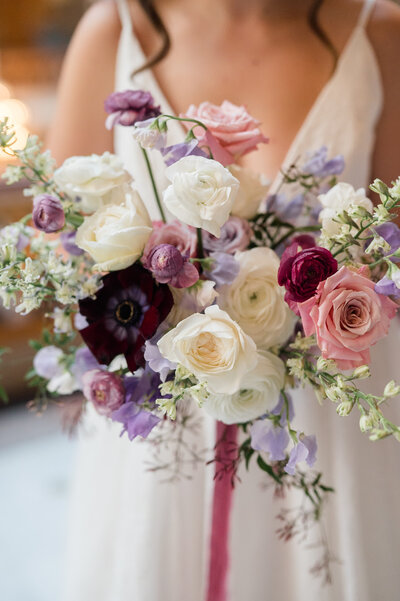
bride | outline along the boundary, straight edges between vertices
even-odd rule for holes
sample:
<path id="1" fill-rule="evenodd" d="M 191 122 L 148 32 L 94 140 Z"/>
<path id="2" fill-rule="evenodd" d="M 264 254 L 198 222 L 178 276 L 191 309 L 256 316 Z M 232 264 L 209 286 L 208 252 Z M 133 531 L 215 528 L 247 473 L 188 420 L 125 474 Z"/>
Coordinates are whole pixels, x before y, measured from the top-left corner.
<path id="1" fill-rule="evenodd" d="M 392 2 L 381 0 L 199 0 L 106 0 L 95 4 L 81 21 L 67 55 L 60 82 L 58 107 L 49 144 L 59 164 L 69 155 L 116 151 L 130 170 L 153 218 L 157 217 L 138 150 L 126 127 L 110 133 L 104 127 L 103 100 L 115 89 L 139 88 L 149 90 L 165 112 L 183 113 L 188 106 L 207 100 L 219 105 L 225 98 L 236 104 L 246 104 L 249 112 L 260 120 L 271 142 L 245 158 L 243 165 L 271 177 L 271 192 L 279 185 L 279 169 L 307 151 L 327 145 L 331 154 L 344 153 L 346 168 L 342 178 L 357 187 L 365 187 L 376 175 L 388 183 L 400 174 L 400 69 L 400 11 Z M 261 476 L 256 469 L 241 473 L 242 483 L 235 488 L 230 543 L 229 601 L 325 600 L 334 601 L 392 601 L 398 597 L 398 553 L 400 546 L 400 514 L 397 501 L 400 495 L 400 444 L 392 439 L 373 444 L 359 432 L 356 416 L 340 418 L 330 404 L 319 407 L 310 391 L 299 391 L 293 396 L 299 425 L 307 432 L 316 433 L 319 443 L 318 468 L 337 491 L 326 508 L 325 534 L 338 561 L 333 566 L 333 585 L 322 589 L 308 569 L 320 550 L 277 540 L 275 517 L 282 503 L 289 506 L 292 499 L 273 501 L 271 490 L 260 487 Z M 64 600 L 73 601 L 205 601 L 213 474 L 211 467 L 196 467 L 192 479 L 163 484 L 161 476 L 147 470 L 151 445 L 118 438 L 119 431 L 88 414 L 82 433 L 70 533 L 70 544 Z M 397 348 L 399 325 L 373 352 L 373 379 L 367 384 L 378 391 L 398 370 Z M 214 447 L 215 423 L 204 418 L 190 434 L 190 444 L 199 449 Z M 178 125 L 170 135 L 180 138 Z M 400 424 L 400 410 L 394 418 Z"/>

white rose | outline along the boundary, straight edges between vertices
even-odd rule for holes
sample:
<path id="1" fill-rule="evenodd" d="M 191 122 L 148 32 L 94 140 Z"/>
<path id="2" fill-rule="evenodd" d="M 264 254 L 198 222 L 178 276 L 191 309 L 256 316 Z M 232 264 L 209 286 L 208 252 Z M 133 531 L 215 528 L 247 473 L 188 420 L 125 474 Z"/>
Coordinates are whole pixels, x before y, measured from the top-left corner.
<path id="1" fill-rule="evenodd" d="M 275 252 L 268 248 L 259 247 L 243 252 L 238 252 L 234 255 L 240 266 L 239 274 L 231 284 L 220 289 L 219 304 L 242 328 L 247 334 L 251 336 L 259 348 L 265 349 L 284 343 L 293 332 L 295 316 L 284 300 L 284 289 L 278 285 L 277 276 L 280 261 Z"/>
<path id="2" fill-rule="evenodd" d="M 208 280 L 199 280 L 195 285 L 189 288 L 184 288 L 180 289 L 171 287 L 174 303 L 172 310 L 168 315 L 167 320 L 170 325 L 175 326 L 181 321 L 194 313 L 198 313 L 203 312 L 205 308 L 213 304 L 219 294 L 215 289 L 215 282 Z"/>
<path id="3" fill-rule="evenodd" d="M 280 391 L 283 386 L 285 370 L 283 362 L 275 355 L 267 351 L 260 351 L 258 355 L 258 362 L 255 368 L 245 376 L 242 382 L 241 390 L 233 395 L 221 394 L 209 395 L 202 405 L 205 411 L 216 419 L 228 424 L 243 423 L 257 418 L 274 408 L 278 403 Z"/>
<path id="4" fill-rule="evenodd" d="M 219 393 L 232 394 L 240 390 L 244 376 L 254 368 L 258 360 L 256 345 L 227 314 L 215 305 L 206 309 L 204 314 L 194 314 L 180 322 L 175 328 L 163 336 L 158 343 L 159 350 L 164 357 L 171 361 L 182 365 L 197 377 L 200 382 L 204 382 L 211 393 Z"/>
<path id="5" fill-rule="evenodd" d="M 319 196 L 318 198 L 323 207 L 319 215 L 319 219 L 322 225 L 322 230 L 326 236 L 332 236 L 340 233 L 342 225 L 337 219 L 338 215 L 345 211 L 351 214 L 355 222 L 359 221 L 353 211 L 358 207 L 362 207 L 368 211 L 373 211 L 373 203 L 366 196 L 365 189 L 361 188 L 356 190 L 348 183 L 341 182 L 337 184 L 326 193 Z"/>
<path id="6" fill-rule="evenodd" d="M 167 168 L 165 172 L 167 177 L 172 183 L 164 192 L 164 203 L 171 213 L 185 223 L 205 230 L 218 237 L 220 236 L 220 228 L 228 219 L 239 185 L 237 179 L 232 176 L 230 172 L 217 161 L 197 156 L 186 156 Z"/>
<path id="7" fill-rule="evenodd" d="M 95 268 L 101 271 L 113 271 L 123 269 L 131 265 L 139 258 L 152 231 L 152 226 L 150 218 L 138 193 L 131 189 L 126 194 L 125 201 L 118 205 L 106 205 L 84 220 L 83 224 L 78 228 L 75 241 L 78 246 L 89 253 L 96 262 Z"/>
<path id="8" fill-rule="evenodd" d="M 94 154 L 90 156 L 76 156 L 68 158 L 54 174 L 54 180 L 57 186 L 72 199 L 79 199 L 79 206 L 83 213 L 90 214 L 106 204 L 117 204 L 124 200 L 125 187 L 132 179 L 129 173 L 123 168 L 123 164 L 120 158 L 106 151 L 102 156 Z"/>
<path id="9" fill-rule="evenodd" d="M 240 184 L 238 192 L 235 198 L 231 214 L 246 219 L 251 219 L 256 215 L 263 200 L 266 199 L 270 183 L 264 175 L 258 174 L 252 170 L 235 165 L 230 165 L 229 170 L 234 177 L 238 179 Z"/>

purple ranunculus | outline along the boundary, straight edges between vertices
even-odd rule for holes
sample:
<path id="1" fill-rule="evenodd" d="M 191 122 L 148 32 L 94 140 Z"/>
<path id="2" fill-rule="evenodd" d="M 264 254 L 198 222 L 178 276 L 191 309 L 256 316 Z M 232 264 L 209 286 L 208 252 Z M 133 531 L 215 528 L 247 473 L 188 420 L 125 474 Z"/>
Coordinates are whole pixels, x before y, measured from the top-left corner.
<path id="1" fill-rule="evenodd" d="M 319 283 L 325 280 L 336 272 L 338 268 L 337 262 L 329 250 L 321 247 L 314 247 L 305 249 L 298 252 L 298 245 L 295 243 L 289 246 L 284 252 L 282 256 L 278 273 L 278 283 L 286 288 L 285 300 L 293 310 L 295 310 L 294 303 L 302 302 L 312 297 L 315 293 Z"/>
<path id="2" fill-rule="evenodd" d="M 32 219 L 36 228 L 46 233 L 52 233 L 61 230 L 65 224 L 65 216 L 61 202 L 58 198 L 48 194 L 42 194 L 35 197 L 33 203 Z"/>
<path id="3" fill-rule="evenodd" d="M 61 242 L 63 247 L 65 251 L 74 256 L 80 256 L 85 252 L 75 244 L 76 231 L 72 231 L 70 232 L 65 232 L 60 235 Z"/>
<path id="4" fill-rule="evenodd" d="M 316 437 L 312 435 L 310 436 L 302 436 L 297 444 L 293 448 L 290 453 L 289 459 L 284 469 L 288 474 L 293 475 L 295 474 L 296 465 L 304 460 L 309 467 L 313 467 L 316 460 L 317 446 Z"/>
<path id="5" fill-rule="evenodd" d="M 319 177 L 325 177 L 329 175 L 338 175 L 343 172 L 345 165 L 344 159 L 342 155 L 338 155 L 328 160 L 328 150 L 326 146 L 323 146 L 319 149 L 310 155 L 305 163 L 301 167 L 301 171 L 306 174 L 313 175 Z"/>
<path id="6" fill-rule="evenodd" d="M 208 280 L 214 281 L 217 288 L 222 286 L 231 284 L 235 279 L 238 274 L 240 269 L 240 265 L 233 255 L 223 252 L 212 252 L 209 256 L 213 261 L 211 269 L 205 271 L 204 274 Z"/>
<path id="7" fill-rule="evenodd" d="M 149 411 L 141 409 L 139 405 L 134 402 L 130 401 L 125 403 L 118 409 L 114 411 L 111 415 L 112 420 L 123 424 L 123 429 L 121 433 L 121 437 L 126 432 L 131 441 L 138 436 L 145 438 L 149 435 L 153 428 L 160 422 L 160 418 Z"/>
<path id="8" fill-rule="evenodd" d="M 290 439 L 287 430 L 279 426 L 275 426 L 272 422 L 267 419 L 254 421 L 250 429 L 251 441 L 251 445 L 254 450 L 259 451 L 268 452 L 271 461 L 277 461 L 284 460 L 286 456 L 285 452 Z"/>
<path id="9" fill-rule="evenodd" d="M 170 244 L 161 244 L 154 247 L 147 256 L 143 264 L 145 268 L 152 272 L 154 277 L 158 282 L 170 285 L 177 288 L 186 288 L 191 286 L 197 282 L 199 278 L 199 273 L 195 265 L 189 262 L 188 257 L 184 257 L 176 247 Z"/>
<path id="10" fill-rule="evenodd" d="M 141 90 L 124 90 L 126 91 L 115 92 L 108 96 L 104 104 L 105 111 L 109 114 L 106 121 L 106 125 L 107 129 L 112 129 L 115 125 L 132 126 L 138 121 L 142 121 L 161 115 L 160 106 L 155 105 L 153 97 L 149 92 Z"/>
<path id="11" fill-rule="evenodd" d="M 178 365 L 163 357 L 154 338 L 145 342 L 145 348 L 144 357 L 150 369 L 159 374 L 160 379 L 163 383 L 165 381 L 170 371 L 175 369 Z"/>
<path id="12" fill-rule="evenodd" d="M 221 229 L 220 237 L 218 238 L 206 231 L 202 231 L 203 245 L 204 248 L 208 253 L 213 252 L 221 252 L 233 254 L 237 251 L 241 251 L 246 250 L 251 240 L 252 231 L 249 224 L 246 220 L 236 216 L 230 216 Z"/>
<path id="13" fill-rule="evenodd" d="M 208 158 L 208 155 L 198 147 L 198 139 L 193 139 L 188 142 L 184 142 L 176 144 L 160 149 L 162 155 L 163 155 L 165 164 L 169 166 L 176 162 L 182 158 L 188 156 L 200 156 Z"/>
<path id="14" fill-rule="evenodd" d="M 117 410 L 125 402 L 125 390 L 122 379 L 116 374 L 99 369 L 93 369 L 82 375 L 83 393 L 87 400 L 92 402 L 98 413 L 110 417 L 113 411 Z"/>
<path id="15" fill-rule="evenodd" d="M 394 281 L 385 275 L 380 281 L 376 283 L 374 288 L 376 293 L 381 294 L 387 296 L 392 296 L 397 299 L 400 299 L 400 288 L 397 287 Z"/>

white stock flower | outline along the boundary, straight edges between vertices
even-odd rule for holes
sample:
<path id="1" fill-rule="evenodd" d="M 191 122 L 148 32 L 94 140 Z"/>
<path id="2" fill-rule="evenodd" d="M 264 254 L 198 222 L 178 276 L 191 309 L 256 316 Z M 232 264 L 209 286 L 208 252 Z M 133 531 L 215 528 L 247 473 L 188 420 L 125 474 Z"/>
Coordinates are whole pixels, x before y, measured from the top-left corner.
<path id="1" fill-rule="evenodd" d="M 166 169 L 165 173 L 171 184 L 164 192 L 164 202 L 169 211 L 181 221 L 189 225 L 203 229 L 218 237 L 220 236 L 220 228 L 228 219 L 239 185 L 237 179 L 232 176 L 230 172 L 217 161 L 198 156 L 188 156 L 181 159 Z"/>
<path id="2" fill-rule="evenodd" d="M 325 194 L 320 195 L 318 198 L 323 207 L 319 215 L 319 219 L 322 225 L 322 229 L 325 236 L 333 236 L 341 232 L 342 224 L 338 219 L 338 216 L 345 211 L 352 214 L 353 221 L 358 222 L 359 218 L 355 215 L 355 211 L 360 207 L 371 213 L 374 208 L 371 200 L 366 197 L 365 188 L 360 188 L 356 190 L 349 183 L 339 182 Z M 347 226 L 349 232 L 351 226 Z"/>
<path id="3" fill-rule="evenodd" d="M 235 165 L 230 165 L 229 170 L 232 174 L 239 182 L 239 189 L 234 201 L 231 214 L 245 219 L 250 219 L 256 215 L 262 201 L 266 198 L 270 183 L 264 175 L 261 175 L 249 169 Z"/>
<path id="4" fill-rule="evenodd" d="M 108 204 L 117 204 L 124 200 L 126 186 L 132 179 L 129 173 L 123 168 L 123 164 L 120 158 L 106 151 L 103 155 L 78 156 L 70 157 L 54 172 L 54 180 L 57 186 L 73 200 L 79 199 L 79 207 L 83 213 L 91 214 L 101 207 Z"/>
<path id="5" fill-rule="evenodd" d="M 255 368 L 244 377 L 240 391 L 232 395 L 222 394 L 211 394 L 204 400 L 203 407 L 206 412 L 216 419 L 228 424 L 243 423 L 257 418 L 274 408 L 278 402 L 280 391 L 284 383 L 285 368 L 283 362 L 275 355 L 266 351 L 259 351 L 258 356 L 258 361 Z"/>
<path id="6" fill-rule="evenodd" d="M 99 209 L 92 215 L 86 218 L 82 225 L 78 228 L 75 241 L 78 246 L 89 253 L 97 263 L 95 268 L 102 271 L 111 271 L 123 269 L 131 265 L 139 258 L 152 231 L 152 224 L 147 211 L 138 193 L 131 189 L 126 194 L 125 201 L 118 205 L 107 205 Z"/>
<path id="7" fill-rule="evenodd" d="M 275 252 L 268 248 L 259 247 L 243 252 L 238 252 L 234 255 L 240 265 L 239 274 L 231 284 L 220 289 L 219 305 L 226 310 L 229 314 L 255 342 L 259 348 L 266 349 L 285 342 L 293 332 L 295 316 L 284 300 L 284 289 L 278 285 L 277 276 L 280 261 Z"/>
<path id="8" fill-rule="evenodd" d="M 256 366 L 258 359 L 256 345 L 227 314 L 215 305 L 206 309 L 204 314 L 194 314 L 185 319 L 160 339 L 158 345 L 161 354 L 170 361 L 180 364 L 197 377 L 200 382 L 204 382 L 211 393 L 219 393 L 232 394 L 241 389 L 243 378 Z"/>

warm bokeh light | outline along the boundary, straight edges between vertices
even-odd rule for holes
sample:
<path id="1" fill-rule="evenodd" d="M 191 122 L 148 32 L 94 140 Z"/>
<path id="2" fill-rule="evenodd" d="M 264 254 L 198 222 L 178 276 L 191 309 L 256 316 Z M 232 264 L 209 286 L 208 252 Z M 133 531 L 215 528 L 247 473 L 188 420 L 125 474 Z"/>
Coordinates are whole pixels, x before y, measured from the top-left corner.
<path id="1" fill-rule="evenodd" d="M 5 84 L 0 82 L 0 122 L 8 116 L 9 124 L 15 129 L 16 141 L 15 143 L 17 148 L 24 148 L 29 133 L 27 127 L 30 117 L 30 113 L 28 107 L 21 101 L 15 98 L 12 98 L 12 93 L 9 87 Z M 1 153 L 0 155 L 0 159 L 9 160 L 9 157 Z"/>

